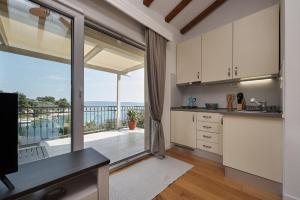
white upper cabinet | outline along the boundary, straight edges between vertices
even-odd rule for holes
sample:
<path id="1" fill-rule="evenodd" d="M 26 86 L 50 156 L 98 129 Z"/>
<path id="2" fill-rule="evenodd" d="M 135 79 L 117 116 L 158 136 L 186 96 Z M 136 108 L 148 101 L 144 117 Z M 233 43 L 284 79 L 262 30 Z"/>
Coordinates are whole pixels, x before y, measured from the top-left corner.
<path id="1" fill-rule="evenodd" d="M 280 6 L 276 5 L 241 19 L 233 23 L 233 78 L 243 78 L 275 74 L 279 72 L 279 7 Z"/>
<path id="2" fill-rule="evenodd" d="M 208 82 L 232 79 L 232 24 L 229 24 L 213 30 L 202 35 L 202 82 Z"/>
<path id="3" fill-rule="evenodd" d="M 182 43 L 177 46 L 177 84 L 201 81 L 208 82 L 221 81 L 231 79 L 247 78 L 268 75 L 279 74 L 279 4 L 245 17 L 232 23 L 223 26 L 202 35 L 189 40 Z"/>
<path id="4" fill-rule="evenodd" d="M 192 82 L 196 82 L 201 81 L 201 36 L 199 36 L 184 42 L 177 45 L 177 84 L 187 83 Z"/>

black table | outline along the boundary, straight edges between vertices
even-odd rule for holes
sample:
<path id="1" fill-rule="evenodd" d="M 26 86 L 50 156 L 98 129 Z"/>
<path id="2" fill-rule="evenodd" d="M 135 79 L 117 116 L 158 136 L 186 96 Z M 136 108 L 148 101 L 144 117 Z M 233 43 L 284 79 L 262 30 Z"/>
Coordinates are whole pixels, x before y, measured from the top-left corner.
<path id="1" fill-rule="evenodd" d="M 13 190 L 9 190 L 2 184 L 0 184 L 0 200 L 14 199 L 33 193 L 37 191 L 48 187 L 52 185 L 60 183 L 71 179 L 75 177 L 100 168 L 109 165 L 110 160 L 93 149 L 91 148 L 81 150 L 46 159 L 22 165 L 19 166 L 18 172 L 7 175 L 8 178 L 16 188 Z"/>

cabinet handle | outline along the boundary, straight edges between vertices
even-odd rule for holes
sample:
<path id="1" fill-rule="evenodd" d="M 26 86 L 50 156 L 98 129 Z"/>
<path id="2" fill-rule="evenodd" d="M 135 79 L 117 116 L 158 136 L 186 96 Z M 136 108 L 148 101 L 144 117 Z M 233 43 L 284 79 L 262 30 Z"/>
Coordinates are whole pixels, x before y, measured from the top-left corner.
<path id="1" fill-rule="evenodd" d="M 211 146 L 203 145 L 202 144 L 203 147 L 208 149 L 213 148 Z"/>
<path id="2" fill-rule="evenodd" d="M 203 135 L 204 139 L 205 138 L 211 139 L 213 137 L 211 136 Z"/>
<path id="3" fill-rule="evenodd" d="M 208 119 L 212 118 L 210 117 L 212 116 L 203 116 L 203 118 Z"/>
<path id="4" fill-rule="evenodd" d="M 200 79 L 200 72 L 197 73 L 197 78 Z"/>
<path id="5" fill-rule="evenodd" d="M 235 76 L 239 75 L 238 74 L 238 69 L 239 68 L 235 67 Z"/>
<path id="6" fill-rule="evenodd" d="M 231 77 L 231 68 L 228 68 L 228 77 Z"/>
<path id="7" fill-rule="evenodd" d="M 205 126 L 205 125 L 201 127 L 208 129 L 213 128 L 210 126 Z"/>
<path id="8" fill-rule="evenodd" d="M 195 121 L 194 116 L 193 114 L 192 121 L 194 122 Z"/>

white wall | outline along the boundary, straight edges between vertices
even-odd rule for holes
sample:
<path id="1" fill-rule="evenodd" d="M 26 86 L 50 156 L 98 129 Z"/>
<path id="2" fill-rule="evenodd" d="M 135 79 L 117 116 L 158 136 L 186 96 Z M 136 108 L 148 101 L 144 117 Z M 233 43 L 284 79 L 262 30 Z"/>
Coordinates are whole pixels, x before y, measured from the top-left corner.
<path id="1" fill-rule="evenodd" d="M 176 41 L 183 36 L 179 33 L 179 30 L 176 29 L 172 26 L 164 21 L 164 16 L 159 15 L 158 13 L 147 7 L 143 5 L 143 1 L 141 0 L 105 0 L 128 15 L 137 20 L 142 24 L 151 29 L 155 31 L 167 39 L 171 41 Z"/>
<path id="2" fill-rule="evenodd" d="M 166 74 L 165 89 L 165 93 L 164 106 L 162 119 L 163 129 L 164 127 L 165 144 L 167 149 L 171 147 L 170 140 L 170 111 L 172 95 L 172 74 L 176 74 L 176 43 L 174 42 L 168 42 L 167 44 L 166 63 Z"/>
<path id="3" fill-rule="evenodd" d="M 271 6 L 279 2 L 279 0 L 227 0 L 221 7 L 216 10 L 192 29 L 187 33 L 185 34 L 183 39 L 185 40 L 194 37 L 199 34 L 213 29 L 222 25 L 224 25 L 251 14 L 263 9 Z"/>
<path id="4" fill-rule="evenodd" d="M 259 101 L 263 101 L 263 100 L 267 101 L 267 106 L 277 106 L 281 107 L 282 103 L 281 98 L 282 93 L 280 87 L 280 82 L 277 80 L 261 80 L 259 81 L 249 81 L 242 83 L 231 83 L 211 85 L 206 85 L 198 86 L 200 85 L 190 86 L 180 86 L 181 94 L 182 98 L 180 104 L 172 104 L 172 106 L 177 106 L 186 105 L 187 100 L 189 96 L 194 96 L 197 100 L 197 106 L 204 107 L 206 103 L 218 103 L 220 108 L 226 108 L 227 104 L 226 95 L 229 94 L 236 94 L 241 91 L 244 95 L 247 105 L 255 105 L 250 103 L 250 99 L 253 97 Z"/>
<path id="5" fill-rule="evenodd" d="M 82 11 L 84 15 L 90 18 L 94 21 L 126 36 L 139 42 L 144 43 L 144 26 L 137 21 L 120 11 L 103 0 L 57 0 L 67 4 L 73 5 Z"/>
<path id="6" fill-rule="evenodd" d="M 284 199 L 300 199 L 300 123 L 300 77 L 299 79 L 300 71 L 300 25 L 299 21 L 300 17 L 300 0 L 283 0 L 282 15 L 284 15 L 283 23 L 284 31 L 283 33 L 284 37 L 284 50 L 283 54 L 285 55 L 284 86 L 284 102 L 285 106 L 284 113 L 285 117 L 284 130 L 284 180 L 283 184 L 284 190 Z"/>

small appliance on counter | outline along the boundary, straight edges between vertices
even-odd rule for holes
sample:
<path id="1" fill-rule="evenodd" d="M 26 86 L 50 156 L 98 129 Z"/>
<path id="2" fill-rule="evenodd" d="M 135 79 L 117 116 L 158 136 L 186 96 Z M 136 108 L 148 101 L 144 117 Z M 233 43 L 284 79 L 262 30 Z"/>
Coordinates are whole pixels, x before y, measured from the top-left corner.
<path id="1" fill-rule="evenodd" d="M 233 104 L 235 100 L 235 95 L 233 94 L 229 94 L 226 96 L 227 102 L 227 110 L 232 111 L 233 109 Z"/>
<path id="2" fill-rule="evenodd" d="M 244 97 L 244 94 L 240 92 L 238 93 L 237 94 L 237 111 L 241 111 L 246 109 L 246 105 Z"/>
<path id="3" fill-rule="evenodd" d="M 191 96 L 189 97 L 188 98 L 187 103 L 187 107 L 190 108 L 196 108 L 197 107 L 196 104 L 196 98 Z"/>

